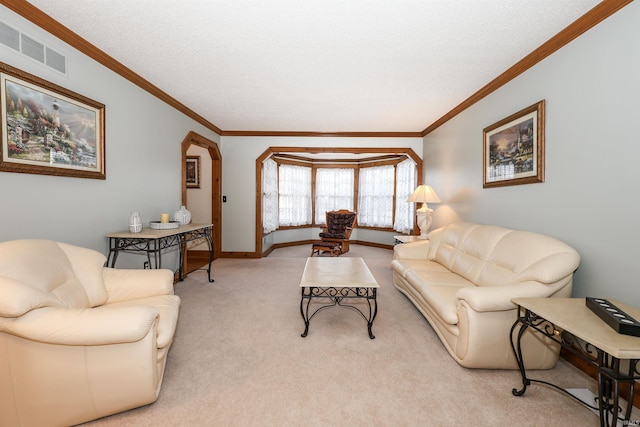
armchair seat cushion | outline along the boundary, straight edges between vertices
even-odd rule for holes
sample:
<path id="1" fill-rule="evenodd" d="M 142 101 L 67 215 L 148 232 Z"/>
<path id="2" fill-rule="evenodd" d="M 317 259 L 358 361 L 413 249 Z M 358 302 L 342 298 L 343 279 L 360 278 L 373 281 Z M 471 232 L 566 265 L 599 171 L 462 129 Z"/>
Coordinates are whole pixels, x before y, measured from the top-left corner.
<path id="1" fill-rule="evenodd" d="M 338 239 L 345 239 L 346 237 L 345 233 L 344 232 L 338 233 L 328 233 L 322 232 L 318 234 L 321 238 Z"/>

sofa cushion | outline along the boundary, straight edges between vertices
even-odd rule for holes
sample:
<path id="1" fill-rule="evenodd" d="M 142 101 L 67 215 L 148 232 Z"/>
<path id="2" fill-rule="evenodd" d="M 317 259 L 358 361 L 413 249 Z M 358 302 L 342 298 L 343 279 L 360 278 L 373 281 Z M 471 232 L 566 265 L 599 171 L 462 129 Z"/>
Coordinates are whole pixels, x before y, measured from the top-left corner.
<path id="1" fill-rule="evenodd" d="M 476 282 L 480 286 L 500 286 L 518 282 L 535 281 L 546 284 L 554 283 L 571 274 L 578 267 L 580 259 L 576 251 L 565 243 L 545 235 L 530 232 L 513 230 L 504 236 L 488 258 L 488 262 Z"/>
<path id="2" fill-rule="evenodd" d="M 403 277 L 406 277 L 407 272 L 415 270 L 435 271 L 444 272 L 450 271 L 437 262 L 425 260 L 409 259 L 394 259 L 391 264 L 392 269 Z"/>
<path id="3" fill-rule="evenodd" d="M 454 325 L 458 323 L 457 309 L 456 306 L 457 300 L 456 295 L 459 289 L 467 287 L 476 287 L 473 283 L 456 274 L 446 271 L 412 270 L 407 273 L 406 279 L 412 286 L 424 299 L 443 321 L 449 324 Z"/>
<path id="4" fill-rule="evenodd" d="M 538 281 L 542 283 L 552 283 L 573 273 L 579 262 L 579 257 L 575 250 L 559 240 L 542 234 L 509 229 L 497 226 L 465 223 L 457 223 L 432 232 L 430 238 L 429 258 L 441 264 L 479 286 L 501 286 L 523 281 Z M 563 258 L 559 263 L 556 257 L 561 255 Z"/>

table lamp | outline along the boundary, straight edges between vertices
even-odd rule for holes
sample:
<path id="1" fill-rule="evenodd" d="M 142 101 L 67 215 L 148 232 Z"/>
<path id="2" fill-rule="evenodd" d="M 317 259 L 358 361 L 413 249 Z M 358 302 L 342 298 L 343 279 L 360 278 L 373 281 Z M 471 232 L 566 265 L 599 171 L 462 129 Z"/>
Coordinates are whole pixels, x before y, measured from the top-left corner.
<path id="1" fill-rule="evenodd" d="M 419 185 L 406 201 L 411 202 L 415 202 L 422 203 L 422 206 L 416 210 L 417 223 L 421 232 L 417 239 L 427 239 L 427 234 L 432 222 L 432 216 L 433 210 L 428 207 L 427 203 L 441 203 L 441 201 L 433 189 L 428 185 Z"/>

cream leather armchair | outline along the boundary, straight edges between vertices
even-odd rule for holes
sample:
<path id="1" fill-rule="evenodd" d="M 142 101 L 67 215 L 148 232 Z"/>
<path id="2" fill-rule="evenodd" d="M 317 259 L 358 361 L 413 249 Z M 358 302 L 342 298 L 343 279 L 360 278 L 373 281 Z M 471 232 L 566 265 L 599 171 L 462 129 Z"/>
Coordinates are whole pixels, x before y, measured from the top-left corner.
<path id="1" fill-rule="evenodd" d="M 105 255 L 93 250 L 46 240 L 18 240 L 0 243 L 0 426 L 60 426 L 77 424 L 154 402 L 159 395 L 168 353 L 172 342 L 178 318 L 180 299 L 173 294 L 173 274 L 168 270 L 130 270 L 105 268 Z"/>

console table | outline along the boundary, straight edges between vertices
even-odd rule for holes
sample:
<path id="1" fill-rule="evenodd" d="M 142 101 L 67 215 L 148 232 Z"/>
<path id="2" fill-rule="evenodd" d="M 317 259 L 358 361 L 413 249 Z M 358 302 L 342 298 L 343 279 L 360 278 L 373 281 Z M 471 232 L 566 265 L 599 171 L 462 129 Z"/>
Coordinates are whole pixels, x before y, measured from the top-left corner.
<path id="1" fill-rule="evenodd" d="M 511 301 L 518 306 L 517 320 L 511 329 L 512 349 L 517 360 L 523 384 L 522 389 L 518 390 L 514 388 L 511 392 L 516 396 L 521 396 L 533 381 L 554 387 L 591 408 L 599 411 L 601 426 L 616 426 L 619 419 L 626 425 L 630 425 L 630 419 L 634 394 L 634 384 L 640 377 L 638 362 L 640 358 L 640 338 L 617 333 L 586 306 L 584 298 L 516 298 Z M 585 402 L 556 385 L 543 381 L 529 378 L 525 371 L 521 343 L 521 339 L 527 328 L 531 328 L 559 344 L 570 352 L 598 369 L 598 394 L 595 405 Z M 620 384 L 630 385 L 630 395 L 623 420 L 618 414 L 623 412 L 619 405 Z M 640 310 L 620 302 L 609 300 L 633 318 L 640 319 Z M 520 325 L 516 335 L 513 334 Z"/>
<path id="2" fill-rule="evenodd" d="M 109 240 L 109 253 L 107 259 L 107 265 L 114 268 L 119 252 L 146 253 L 148 268 L 162 268 L 162 251 L 173 246 L 179 247 L 179 256 L 178 277 L 181 282 L 184 278 L 184 258 L 187 242 L 203 239 L 207 242 L 209 250 L 209 261 L 207 269 L 209 283 L 214 281 L 211 277 L 211 264 L 213 260 L 213 243 L 211 231 L 213 224 L 189 224 L 181 225 L 177 228 L 163 230 L 144 228 L 139 233 L 123 232 L 113 233 L 105 235 Z"/>

